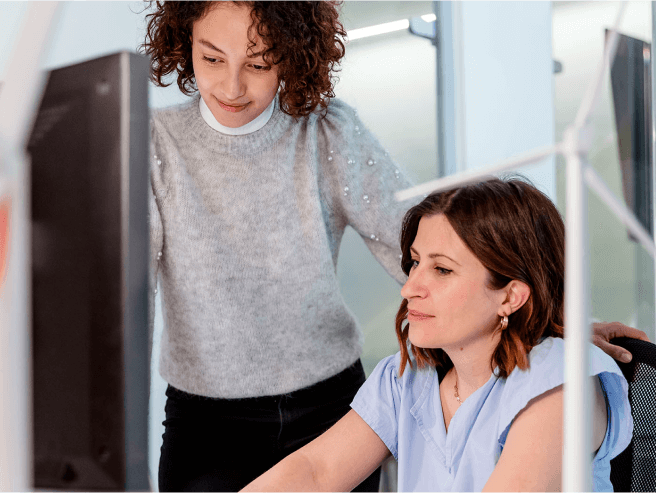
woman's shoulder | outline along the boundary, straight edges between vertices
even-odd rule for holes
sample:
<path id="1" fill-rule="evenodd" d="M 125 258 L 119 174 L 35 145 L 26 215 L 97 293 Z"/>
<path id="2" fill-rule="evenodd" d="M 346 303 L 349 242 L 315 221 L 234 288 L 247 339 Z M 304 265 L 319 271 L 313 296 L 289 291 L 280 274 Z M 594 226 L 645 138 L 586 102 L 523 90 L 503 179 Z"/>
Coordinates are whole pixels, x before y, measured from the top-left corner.
<path id="1" fill-rule="evenodd" d="M 352 406 L 356 411 L 362 408 L 368 408 L 370 413 L 379 413 L 378 405 L 396 415 L 404 410 L 409 411 L 418 400 L 423 400 L 430 391 L 430 383 L 437 380 L 436 368 L 428 367 L 418 369 L 416 365 L 407 364 L 402 375 L 400 374 L 401 360 L 401 352 L 382 359 L 376 366 L 360 389 Z"/>
<path id="2" fill-rule="evenodd" d="M 188 129 L 189 125 L 200 118 L 199 101 L 200 96 L 196 95 L 181 103 L 165 107 L 152 110 L 151 115 L 151 125 L 154 131 L 166 129 L 170 132 L 172 131 Z"/>
<path id="3" fill-rule="evenodd" d="M 502 430 L 506 430 L 514 417 L 533 399 L 565 383 L 566 375 L 564 370 L 566 353 L 565 342 L 562 338 L 546 337 L 529 352 L 529 368 L 523 369 L 516 367 L 506 379 L 502 382 L 503 386 L 500 410 Z M 611 381 L 621 388 L 625 387 L 626 383 L 620 369 L 611 357 L 591 343 L 588 347 L 589 365 L 588 376 L 598 376 L 604 384 Z"/>
<path id="4" fill-rule="evenodd" d="M 509 377 L 519 380 L 535 377 L 542 377 L 548 374 L 553 374 L 564 383 L 565 376 L 564 369 L 564 364 L 566 356 L 566 346 L 564 338 L 554 337 L 546 337 L 529 352 L 529 361 L 530 365 L 527 370 L 522 370 L 516 367 Z M 590 342 L 588 345 L 589 375 L 591 376 L 598 375 L 602 373 L 610 373 L 622 376 L 622 373 L 614 359 Z"/>
<path id="5" fill-rule="evenodd" d="M 565 340 L 560 338 L 546 338 L 531 350 L 529 355 L 530 367 L 524 371 L 516 367 L 506 380 L 498 411 L 500 416 L 499 429 L 499 443 L 504 443 L 511 424 L 514 418 L 534 398 L 564 383 L 566 379 L 564 367 L 566 355 Z M 595 462 L 610 460 L 626 448 L 631 438 L 633 426 L 628 396 L 628 384 L 616 362 L 599 348 L 590 343 L 588 347 L 589 376 L 597 376 L 601 382 L 607 405 L 609 420 L 609 427 L 601 448 L 595 457 Z"/>
<path id="6" fill-rule="evenodd" d="M 325 127 L 337 131 L 343 131 L 347 130 L 351 133 L 355 132 L 355 127 L 360 127 L 361 123 L 357 114 L 357 110 L 339 98 L 332 98 L 325 109 L 317 109 L 312 113 L 311 118 L 320 127 Z"/>
<path id="7" fill-rule="evenodd" d="M 416 363 L 407 362 L 401 375 L 401 351 L 381 359 L 368 378 L 373 379 L 383 379 L 387 381 L 392 382 L 400 388 L 416 385 L 418 380 L 424 381 L 430 375 L 436 375 L 436 369 L 432 367 L 417 368 Z"/>
<path id="8" fill-rule="evenodd" d="M 334 98 L 329 101 L 328 107 L 328 113 L 336 117 L 349 118 L 353 118 L 357 117 L 357 110 L 352 106 L 347 103 L 343 100 L 339 98 Z"/>

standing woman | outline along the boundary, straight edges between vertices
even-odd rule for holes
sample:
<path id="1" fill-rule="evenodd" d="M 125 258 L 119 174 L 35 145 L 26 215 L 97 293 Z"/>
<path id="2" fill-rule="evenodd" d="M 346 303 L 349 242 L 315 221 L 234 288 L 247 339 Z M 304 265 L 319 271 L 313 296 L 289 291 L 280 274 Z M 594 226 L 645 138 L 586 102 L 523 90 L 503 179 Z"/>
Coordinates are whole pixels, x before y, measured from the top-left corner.
<path id="1" fill-rule="evenodd" d="M 148 21 L 144 52 L 151 57 L 152 81 L 164 87 L 166 75 L 175 74 L 180 91 L 193 96 L 188 103 L 155 112 L 151 125 L 151 280 L 154 291 L 159 276 L 165 317 L 159 372 L 169 384 L 159 474 L 159 490 L 236 491 L 329 428 L 348 412 L 350 403 L 366 377 L 359 359 L 364 338 L 340 294 L 336 272 L 337 254 L 346 225 L 353 226 L 388 273 L 401 283 L 407 279 L 400 266 L 399 226 L 408 204 L 394 202 L 394 193 L 411 185 L 350 107 L 333 97 L 334 71 L 344 54 L 343 31 L 335 2 L 156 2 Z M 379 469 L 361 483 L 358 491 L 378 491 Z M 604 339 L 617 333 L 612 325 Z M 151 322 L 155 298 L 151 295 Z"/>
<path id="2" fill-rule="evenodd" d="M 366 130 L 351 107 L 333 98 L 333 69 L 345 53 L 341 38 L 344 34 L 334 2 L 249 2 L 237 3 L 159 2 L 149 16 L 145 50 L 151 58 L 153 80 L 161 86 L 166 75 L 177 72 L 177 84 L 184 93 L 200 92 L 189 103 L 156 112 L 152 121 L 151 230 L 153 283 L 160 277 L 165 318 L 159 371 L 168 383 L 164 440 L 160 459 L 159 486 L 161 490 L 235 491 L 330 427 L 349 410 L 350 402 L 366 377 L 359 359 L 364 338 L 341 296 L 335 270 L 340 242 L 347 224 L 358 231 L 376 258 L 400 283 L 404 280 L 399 257 L 398 226 L 407 205 L 394 202 L 393 193 L 410 185 L 372 134 Z M 378 470 L 359 486 L 363 491 L 378 491 Z"/>

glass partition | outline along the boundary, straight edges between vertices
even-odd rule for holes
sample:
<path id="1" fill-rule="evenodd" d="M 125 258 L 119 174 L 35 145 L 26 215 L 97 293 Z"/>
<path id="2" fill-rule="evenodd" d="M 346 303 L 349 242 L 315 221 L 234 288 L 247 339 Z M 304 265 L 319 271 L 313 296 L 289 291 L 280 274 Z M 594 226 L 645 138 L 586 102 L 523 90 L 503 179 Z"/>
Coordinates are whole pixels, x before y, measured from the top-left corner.
<path id="1" fill-rule="evenodd" d="M 335 90 L 336 96 L 357 109 L 359 117 L 381 142 L 401 169 L 417 184 L 437 177 L 436 49 L 429 40 L 411 34 L 405 29 L 395 32 L 353 40 L 346 46 L 346 54 Z M 400 285 L 389 276 L 370 253 L 356 232 L 348 227 L 341 246 L 338 264 L 338 274 L 343 295 L 349 307 L 357 317 L 365 336 L 363 364 L 368 374 L 382 358 L 399 351 L 394 329 L 394 319 L 400 303 Z M 342 18 L 347 30 L 380 24 L 432 13 L 432 2 L 346 2 L 343 7 Z"/>
<path id="2" fill-rule="evenodd" d="M 654 335 L 654 263 L 643 248 L 629 239 L 626 229 L 594 193 L 590 193 L 588 205 L 591 282 L 591 307 L 593 318 L 603 321 L 616 320 L 646 331 L 653 341 Z M 555 76 L 555 103 L 556 141 L 561 140 L 566 125 L 573 121 L 589 81 L 601 60 L 605 38 L 605 30 L 612 27 L 620 7 L 619 2 L 553 2 L 553 58 L 562 64 L 562 71 Z M 601 98 L 591 120 L 594 130 L 594 138 L 589 156 L 589 162 L 619 199 L 623 199 L 622 175 L 611 80 L 609 74 L 604 81 Z M 652 37 L 651 4 L 647 2 L 628 2 L 619 33 L 650 43 Z M 566 201 L 564 159 L 558 156 L 558 205 L 563 213 Z"/>

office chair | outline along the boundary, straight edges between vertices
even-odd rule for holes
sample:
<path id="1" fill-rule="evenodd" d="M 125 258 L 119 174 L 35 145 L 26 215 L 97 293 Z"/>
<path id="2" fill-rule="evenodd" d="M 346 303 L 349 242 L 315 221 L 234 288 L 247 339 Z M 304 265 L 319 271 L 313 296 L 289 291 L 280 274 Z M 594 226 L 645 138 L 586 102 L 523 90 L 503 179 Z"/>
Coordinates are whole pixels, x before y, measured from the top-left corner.
<path id="1" fill-rule="evenodd" d="M 634 425 L 633 437 L 628 447 L 619 455 L 611 461 L 611 473 L 610 478 L 615 491 L 656 491 L 656 345 L 636 339 L 624 338 L 616 338 L 609 342 L 629 350 L 633 356 L 632 362 L 618 364 L 629 384 L 629 397 Z"/>

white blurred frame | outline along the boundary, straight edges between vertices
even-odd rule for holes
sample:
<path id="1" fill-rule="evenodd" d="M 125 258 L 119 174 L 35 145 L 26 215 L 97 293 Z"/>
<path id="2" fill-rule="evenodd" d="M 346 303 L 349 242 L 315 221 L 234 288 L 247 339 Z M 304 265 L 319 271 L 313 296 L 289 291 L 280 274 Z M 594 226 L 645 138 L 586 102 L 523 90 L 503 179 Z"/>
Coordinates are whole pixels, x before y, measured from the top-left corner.
<path id="1" fill-rule="evenodd" d="M 32 432 L 30 316 L 29 309 L 31 301 L 30 292 L 29 184 L 30 168 L 26 150 L 27 141 L 45 85 L 45 75 L 42 64 L 59 10 L 59 2 L 30 3 L 13 53 L 6 68 L 6 77 L 0 96 L 0 202 L 9 209 L 5 248 L 6 277 L 0 280 L 0 421 L 3 438 L 0 448 L 0 491 L 27 491 L 33 489 Z"/>

